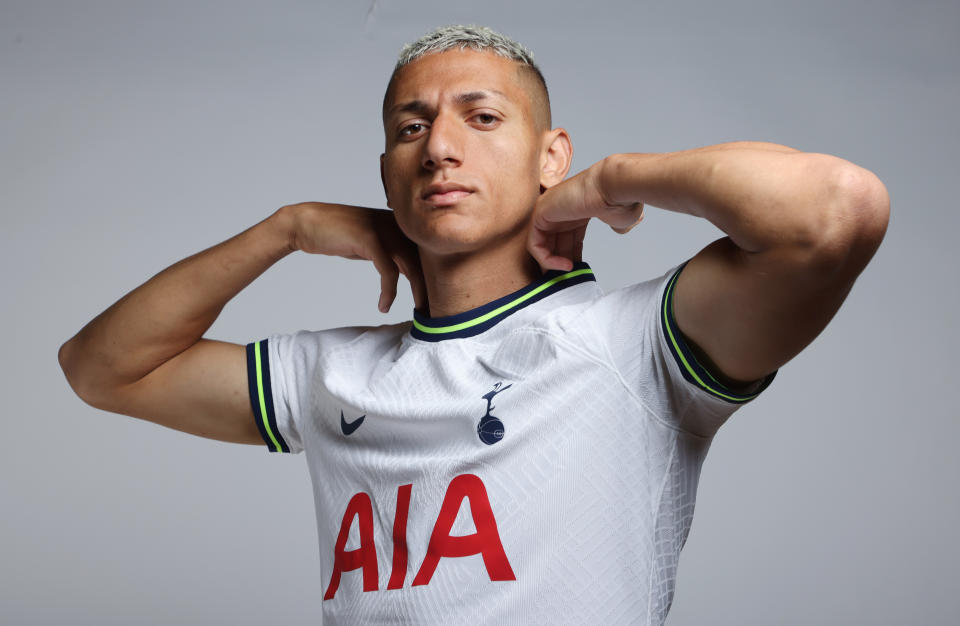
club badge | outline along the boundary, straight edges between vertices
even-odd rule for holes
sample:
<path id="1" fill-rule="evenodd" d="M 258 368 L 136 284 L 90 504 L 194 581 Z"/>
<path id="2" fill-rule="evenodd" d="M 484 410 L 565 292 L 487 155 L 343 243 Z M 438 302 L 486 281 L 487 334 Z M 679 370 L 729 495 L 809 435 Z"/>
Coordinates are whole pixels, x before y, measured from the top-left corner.
<path id="1" fill-rule="evenodd" d="M 503 387 L 501 382 L 496 382 L 491 391 L 481 397 L 487 401 L 486 413 L 480 420 L 477 427 L 477 433 L 481 441 L 488 445 L 493 445 L 502 439 L 504 435 L 504 425 L 502 421 L 490 413 L 494 407 L 492 403 L 494 396 L 510 388 L 512 384 Z"/>

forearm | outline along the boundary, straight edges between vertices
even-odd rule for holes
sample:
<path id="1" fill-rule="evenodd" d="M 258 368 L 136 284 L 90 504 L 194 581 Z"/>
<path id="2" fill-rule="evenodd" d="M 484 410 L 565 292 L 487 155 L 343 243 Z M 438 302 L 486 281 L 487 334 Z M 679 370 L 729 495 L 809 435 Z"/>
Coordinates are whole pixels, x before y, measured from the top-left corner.
<path id="1" fill-rule="evenodd" d="M 624 154 L 608 157 L 601 174 L 604 196 L 610 203 L 621 204 L 637 202 L 708 219 L 728 236 L 742 250 L 754 253 L 787 248 L 800 249 L 822 246 L 851 235 L 856 224 L 855 198 L 872 174 L 842 159 L 824 154 L 803 153 L 784 146 L 752 142 L 738 142 L 663 154 Z"/>
<path id="2" fill-rule="evenodd" d="M 62 347 L 59 354 L 60 362 L 71 384 L 81 397 L 106 389 L 134 382 L 197 342 L 213 323 L 226 303 L 273 264 L 291 252 L 289 232 L 290 216 L 282 209 L 270 217 L 233 238 L 185 259 L 164 270 L 122 298 L 90 322 Z"/>

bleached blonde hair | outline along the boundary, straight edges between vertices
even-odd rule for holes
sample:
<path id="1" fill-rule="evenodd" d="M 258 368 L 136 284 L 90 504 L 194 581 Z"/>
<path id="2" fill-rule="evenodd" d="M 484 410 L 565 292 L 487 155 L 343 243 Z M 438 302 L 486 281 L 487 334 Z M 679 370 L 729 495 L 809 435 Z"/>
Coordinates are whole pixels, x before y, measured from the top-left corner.
<path id="1" fill-rule="evenodd" d="M 549 95 L 543 74 L 535 62 L 533 52 L 518 42 L 485 26 L 473 25 L 450 25 L 436 28 L 414 41 L 403 46 L 389 81 L 384 100 L 385 107 L 397 72 L 406 65 L 425 55 L 455 49 L 464 50 L 469 49 L 492 52 L 500 56 L 517 61 L 530 70 L 542 87 L 546 101 L 548 119 L 549 117 Z"/>

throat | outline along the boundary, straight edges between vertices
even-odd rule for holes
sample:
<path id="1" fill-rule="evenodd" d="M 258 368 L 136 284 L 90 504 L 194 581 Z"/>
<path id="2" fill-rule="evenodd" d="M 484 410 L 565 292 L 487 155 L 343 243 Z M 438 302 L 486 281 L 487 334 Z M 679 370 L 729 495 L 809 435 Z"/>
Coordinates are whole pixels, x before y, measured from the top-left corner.
<path id="1" fill-rule="evenodd" d="M 459 256 L 447 256 L 439 258 L 421 258 L 428 294 L 429 306 L 428 316 L 435 318 L 459 314 L 486 304 L 520 289 L 541 277 L 542 273 L 538 264 L 523 248 L 519 254 L 472 254 Z"/>

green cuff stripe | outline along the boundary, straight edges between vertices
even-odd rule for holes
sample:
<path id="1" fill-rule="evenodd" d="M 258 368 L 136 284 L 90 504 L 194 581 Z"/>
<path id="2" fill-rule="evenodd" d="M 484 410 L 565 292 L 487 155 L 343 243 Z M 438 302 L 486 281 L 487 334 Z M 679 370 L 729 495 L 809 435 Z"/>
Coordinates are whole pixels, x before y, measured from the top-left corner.
<path id="1" fill-rule="evenodd" d="M 289 448 L 279 431 L 274 410 L 273 397 L 271 382 L 269 357 L 267 351 L 267 339 L 246 345 L 248 385 L 251 405 L 258 430 L 268 449 L 272 452 L 291 452 Z"/>
<path id="2" fill-rule="evenodd" d="M 685 264 L 672 275 L 663 295 L 661 307 L 661 317 L 662 327 L 671 351 L 685 379 L 703 389 L 712 395 L 732 403 L 745 403 L 757 397 L 772 381 L 776 373 L 772 373 L 763 380 L 760 386 L 755 392 L 748 394 L 742 394 L 730 389 L 717 380 L 710 371 L 698 362 L 676 326 L 673 310 L 673 293 L 676 282 Z"/>
<path id="3" fill-rule="evenodd" d="M 261 352 L 261 345 L 258 341 L 255 345 L 255 352 L 257 383 L 258 396 L 260 407 L 260 412 L 264 428 L 275 448 L 278 452 L 283 451 L 271 428 L 267 416 L 266 400 L 264 395 L 263 372 Z"/>

